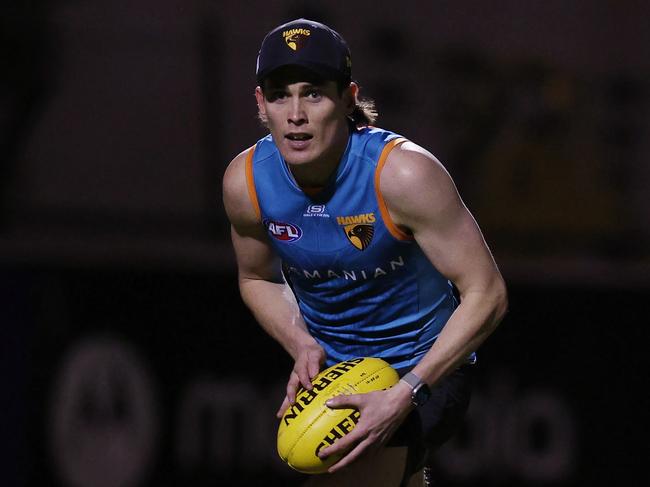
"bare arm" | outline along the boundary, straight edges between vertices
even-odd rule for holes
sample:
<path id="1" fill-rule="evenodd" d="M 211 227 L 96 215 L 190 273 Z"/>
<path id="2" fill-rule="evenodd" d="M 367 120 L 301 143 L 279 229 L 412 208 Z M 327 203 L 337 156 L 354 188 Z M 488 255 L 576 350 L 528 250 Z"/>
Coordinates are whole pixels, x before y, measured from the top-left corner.
<path id="1" fill-rule="evenodd" d="M 243 300 L 265 331 L 281 344 L 294 360 L 295 364 L 287 385 L 287 396 L 277 414 L 283 413 L 289 403 L 294 403 L 296 390 L 300 384 L 307 388 L 311 388 L 311 380 L 318 372 L 325 358 L 324 351 L 309 333 L 301 315 L 293 293 L 284 279 L 281 270 L 281 262 L 272 250 L 263 227 L 248 194 L 245 171 L 245 163 L 246 153 L 242 153 L 231 162 L 225 174 L 223 184 L 224 204 L 231 223 L 231 235 L 237 261 L 239 289 Z"/>
<path id="2" fill-rule="evenodd" d="M 405 232 L 412 234 L 433 265 L 459 288 L 461 303 L 451 316 L 433 346 L 412 371 L 432 386 L 460 365 L 492 333 L 504 314 L 507 304 L 505 285 L 476 222 L 463 203 L 448 173 L 432 155 L 417 145 L 407 142 L 391 151 L 381 176 L 380 186 L 387 208 L 395 224 Z M 325 456 L 351 449 L 330 471 L 334 472 L 350 464 L 368 449 L 375 448 L 387 441 L 412 408 L 409 386 L 401 382 L 389 390 L 349 396 L 338 396 L 327 403 L 332 407 L 357 407 L 361 412 L 361 418 L 355 429 L 332 446 L 320 451 Z"/>
<path id="3" fill-rule="evenodd" d="M 413 370 L 417 375 L 430 384 L 434 384 L 461 364 L 493 332 L 506 311 L 507 299 L 505 284 L 476 222 L 462 201 L 450 176 L 436 158 L 415 144 L 406 142 L 389 156 L 381 181 L 381 189 L 391 215 L 398 226 L 412 233 L 419 245 L 436 268 L 456 285 L 460 293 L 461 302 L 448 321 L 431 349 Z"/>

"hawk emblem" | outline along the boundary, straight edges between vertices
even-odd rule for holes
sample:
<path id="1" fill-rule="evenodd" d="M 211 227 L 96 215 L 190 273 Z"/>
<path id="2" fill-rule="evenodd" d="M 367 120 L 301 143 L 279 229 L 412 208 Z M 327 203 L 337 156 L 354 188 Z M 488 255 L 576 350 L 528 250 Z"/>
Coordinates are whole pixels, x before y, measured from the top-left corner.
<path id="1" fill-rule="evenodd" d="M 287 46 L 294 51 L 300 50 L 306 43 L 311 33 L 309 29 L 301 28 L 296 29 L 292 29 L 287 31 L 284 31 L 282 35 Z"/>
<path id="2" fill-rule="evenodd" d="M 358 249 L 362 251 L 366 249 L 371 243 L 374 233 L 374 226 L 370 224 L 352 224 L 344 226 L 344 230 L 347 237 L 351 244 Z"/>

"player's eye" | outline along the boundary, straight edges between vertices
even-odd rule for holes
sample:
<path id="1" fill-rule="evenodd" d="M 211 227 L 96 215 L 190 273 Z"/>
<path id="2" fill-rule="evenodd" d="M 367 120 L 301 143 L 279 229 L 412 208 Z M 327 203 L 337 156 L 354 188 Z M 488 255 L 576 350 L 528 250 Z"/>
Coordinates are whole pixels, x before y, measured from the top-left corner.
<path id="1" fill-rule="evenodd" d="M 316 89 L 311 89 L 306 92 L 306 97 L 311 100 L 316 100 L 320 99 L 322 95 L 320 91 Z"/>
<path id="2" fill-rule="evenodd" d="M 275 90 L 277 91 L 272 91 L 267 94 L 267 101 L 272 102 L 285 100 L 287 96 L 286 92 L 279 90 Z"/>

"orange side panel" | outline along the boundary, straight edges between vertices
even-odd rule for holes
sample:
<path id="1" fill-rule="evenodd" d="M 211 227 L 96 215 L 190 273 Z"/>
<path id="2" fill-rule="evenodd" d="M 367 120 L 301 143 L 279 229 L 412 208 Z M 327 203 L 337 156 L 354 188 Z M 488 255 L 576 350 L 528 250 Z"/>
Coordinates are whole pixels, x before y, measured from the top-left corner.
<path id="1" fill-rule="evenodd" d="M 245 165 L 245 170 L 246 176 L 247 186 L 249 197 L 257 215 L 257 217 L 261 219 L 261 212 L 257 195 L 254 182 L 253 173 L 253 157 L 255 150 L 255 146 L 250 148 L 246 158 Z"/>

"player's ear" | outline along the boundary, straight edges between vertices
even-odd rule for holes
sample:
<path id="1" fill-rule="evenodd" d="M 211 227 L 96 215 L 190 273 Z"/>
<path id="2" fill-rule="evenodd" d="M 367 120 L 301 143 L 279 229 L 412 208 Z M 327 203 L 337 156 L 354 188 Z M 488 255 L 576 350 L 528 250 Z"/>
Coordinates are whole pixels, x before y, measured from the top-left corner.
<path id="1" fill-rule="evenodd" d="M 260 86 L 255 87 L 255 95 L 258 108 L 258 117 L 263 123 L 267 123 L 267 119 L 264 95 Z"/>
<path id="2" fill-rule="evenodd" d="M 359 86 L 354 82 L 350 82 L 350 84 L 344 91 L 343 95 L 345 99 L 347 111 L 347 116 L 351 116 L 357 104 L 358 100 Z"/>

